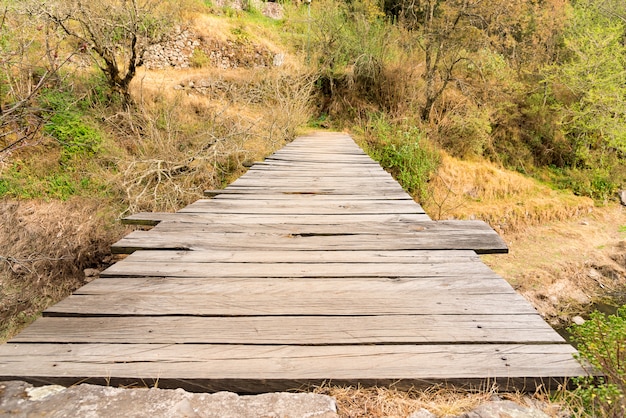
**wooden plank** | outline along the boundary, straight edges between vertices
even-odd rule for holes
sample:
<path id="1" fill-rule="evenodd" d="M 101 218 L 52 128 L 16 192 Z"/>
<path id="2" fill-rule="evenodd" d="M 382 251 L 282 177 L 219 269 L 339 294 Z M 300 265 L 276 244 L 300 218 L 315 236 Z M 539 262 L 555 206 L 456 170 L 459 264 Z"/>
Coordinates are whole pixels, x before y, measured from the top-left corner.
<path id="1" fill-rule="evenodd" d="M 166 232 L 153 231 L 134 231 L 113 245 L 111 250 L 116 253 L 126 253 L 141 249 L 194 250 L 216 250 L 255 249 L 262 251 L 277 250 L 302 250 L 307 251 L 324 250 L 328 251 L 339 250 L 375 250 L 379 248 L 390 250 L 473 250 L 480 254 L 493 253 L 504 253 L 508 251 L 506 245 L 495 235 L 474 233 L 466 234 L 453 231 L 423 232 L 417 237 L 408 234 L 364 235 L 309 235 L 287 234 L 266 234 L 191 232 L 186 231 L 182 233 Z"/>
<path id="2" fill-rule="evenodd" d="M 564 343 L 563 339 L 537 315 L 412 315 L 356 317 L 287 316 L 273 317 L 110 317 L 105 318 L 45 317 L 38 319 L 10 342 L 47 343 L 103 343 L 158 344 L 162 343 L 183 344 L 258 344 L 320 345 L 343 344 L 357 345 L 364 344 L 415 344 L 478 343 L 520 343 L 535 344 Z"/>
<path id="3" fill-rule="evenodd" d="M 319 315 L 342 316 L 404 315 L 415 313 L 417 308 L 421 312 L 436 315 L 484 315 L 500 311 L 505 307 L 508 314 L 533 314 L 537 312 L 518 294 L 509 292 L 505 293 L 471 294 L 470 292 L 450 290 L 444 292 L 427 291 L 412 293 L 410 298 L 394 291 L 388 291 L 373 295 L 371 291 L 363 291 L 351 293 L 337 292 L 331 295 L 312 290 L 302 296 L 288 291 L 263 294 L 243 292 L 219 293 L 182 293 L 174 291 L 166 294 L 150 292 L 134 293 L 109 293 L 98 295 L 74 294 L 44 311 L 46 316 L 70 315 L 101 316 L 158 316 L 179 315 L 202 316 L 250 316 Z"/>
<path id="4" fill-rule="evenodd" d="M 317 201 L 323 201 L 348 202 L 357 200 L 360 201 L 388 201 L 397 200 L 413 202 L 412 198 L 404 192 L 396 192 L 373 195 L 366 195 L 348 194 L 344 195 L 322 194 L 311 192 L 279 192 L 271 194 L 255 189 L 225 189 L 221 190 L 209 190 L 205 191 L 205 195 L 217 198 L 215 199 L 237 201 L 245 199 L 260 200 L 284 200 L 300 202 Z"/>
<path id="5" fill-rule="evenodd" d="M 334 202 L 303 202 L 299 204 L 293 201 L 285 202 L 276 200 L 258 201 L 252 201 L 244 200 L 233 202 L 218 200 L 207 200 L 201 199 L 180 210 L 178 213 L 209 212 L 213 213 L 244 214 L 309 214 L 313 215 L 336 214 L 424 214 L 423 208 L 411 202 L 397 201 L 353 201 L 344 203 Z"/>
<path id="6" fill-rule="evenodd" d="M 368 181 L 380 181 L 389 182 L 393 181 L 393 177 L 388 173 L 379 168 L 363 169 L 355 169 L 351 170 L 341 169 L 332 170 L 325 167 L 316 167 L 309 170 L 298 167 L 281 169 L 269 168 L 265 165 L 264 168 L 250 168 L 246 173 L 239 177 L 240 179 L 251 180 L 266 180 L 270 182 L 279 181 L 284 181 L 285 178 L 301 180 L 313 178 L 319 181 L 332 181 L 342 183 L 346 181 L 350 182 L 367 180 Z"/>
<path id="7" fill-rule="evenodd" d="M 277 299 L 281 297 L 296 297 L 300 293 L 315 293 L 316 297 L 330 299 L 336 296 L 343 298 L 353 294 L 369 293 L 372 298 L 378 293 L 396 297 L 405 293 L 407 299 L 414 294 L 437 291 L 446 294 L 451 291 L 479 295 L 491 292 L 499 294 L 514 294 L 511 286 L 494 273 L 488 275 L 471 277 L 463 275 L 455 277 L 424 277 L 420 278 L 394 277 L 382 278 L 378 277 L 360 278 L 343 277 L 339 278 L 294 278 L 276 277 L 260 278 L 256 277 L 242 278 L 224 278 L 219 276 L 219 272 L 212 273 L 208 272 L 205 277 L 102 277 L 89 283 L 74 292 L 79 295 L 95 295 L 132 293 L 188 294 L 192 295 L 201 294 L 233 295 L 241 293 L 252 295 L 272 295 Z M 425 313 L 417 305 L 413 313 Z"/>
<path id="8" fill-rule="evenodd" d="M 269 215 L 263 214 L 226 214 L 202 212 L 174 213 L 157 212 L 149 213 L 144 212 L 131 215 L 122 219 L 123 223 L 133 225 L 155 225 L 164 220 L 180 223 L 199 223 L 213 225 L 232 222 L 250 224 L 287 224 L 291 223 L 315 225 L 320 224 L 338 224 L 372 222 L 411 222 L 430 221 L 429 217 L 424 214 L 346 214 L 317 216 L 311 215 L 290 214 L 288 217 L 280 214 Z"/>
<path id="9" fill-rule="evenodd" d="M 410 237 L 417 237 L 431 233 L 453 233 L 464 234 L 468 236 L 475 235 L 480 239 L 484 239 L 488 236 L 498 242 L 497 247 L 506 245 L 494 230 L 487 224 L 481 221 L 475 221 L 405 222 L 401 221 L 390 223 L 358 222 L 327 224 L 300 224 L 293 222 L 280 224 L 259 222 L 254 224 L 231 222 L 223 222 L 212 225 L 201 224 L 195 225 L 181 225 L 181 223 L 164 221 L 152 231 L 165 232 L 194 231 L 200 233 L 235 233 L 258 234 L 317 235 L 323 236 L 340 235 L 406 235 Z"/>
<path id="10" fill-rule="evenodd" d="M 225 278 L 234 277 L 283 277 L 306 278 L 339 277 L 387 277 L 391 276 L 410 277 L 457 277 L 461 275 L 488 275 L 493 272 L 481 261 L 411 264 L 337 263 L 282 263 L 278 264 L 256 263 L 220 263 L 186 262 L 182 263 L 160 262 L 153 261 L 149 262 L 130 260 L 122 260 L 100 273 L 101 277 L 107 276 L 144 277 L 164 276 L 173 277 L 208 277 L 207 269 L 211 271 L 213 275 Z"/>
<path id="11" fill-rule="evenodd" d="M 383 200 L 379 197 L 389 195 L 397 195 L 405 192 L 401 189 L 379 189 L 377 193 L 370 191 L 366 191 L 359 193 L 354 192 L 354 189 L 337 187 L 319 187 L 311 188 L 295 187 L 292 185 L 279 187 L 269 186 L 265 187 L 257 186 L 250 186 L 234 187 L 228 190 L 236 191 L 239 194 L 268 194 L 279 195 L 283 194 L 290 195 L 319 195 L 336 196 L 341 195 L 345 196 L 350 200 L 367 200 L 368 198 L 372 200 Z M 329 200 L 333 200 L 331 197 Z"/>
<path id="12" fill-rule="evenodd" d="M 306 189 L 327 188 L 353 189 L 356 188 L 382 188 L 387 191 L 399 191 L 403 190 L 400 185 L 391 180 L 381 179 L 367 179 L 369 178 L 354 179 L 351 181 L 343 181 L 338 185 L 337 178 L 283 178 L 271 179 L 241 178 L 241 177 L 232 183 L 232 187 L 297 187 Z"/>
<path id="13" fill-rule="evenodd" d="M 571 346 L 563 344 L 535 345 L 502 344 L 420 345 L 300 346 L 267 346 L 187 344 L 18 344 L 10 343 L 0 346 L 0 375 L 36 378 L 52 381 L 56 378 L 73 379 L 77 382 L 89 377 L 104 378 L 114 382 L 114 378 L 133 379 L 145 385 L 146 379 L 158 380 L 160 384 L 172 380 L 192 381 L 199 380 L 195 384 L 208 390 L 224 390 L 228 383 L 242 392 L 254 392 L 271 385 L 272 389 L 284 390 L 296 387 L 306 382 L 358 382 L 371 383 L 383 381 L 419 385 L 425 380 L 461 382 L 465 379 L 503 379 L 502 383 L 516 378 L 540 381 L 544 378 L 581 376 L 586 373 L 572 356 L 575 351 Z"/>
<path id="14" fill-rule="evenodd" d="M 129 255 L 125 260 L 140 262 L 170 262 L 174 263 L 199 262 L 209 263 L 213 262 L 230 263 L 335 263 L 356 263 L 367 264 L 371 263 L 386 264 L 413 264 L 467 261 L 479 261 L 480 259 L 473 250 L 449 250 L 443 251 L 435 250 L 413 251 L 387 251 L 383 250 L 373 251 L 249 251 L 240 250 L 232 251 L 175 251 L 159 250 L 155 251 L 143 250 Z"/>

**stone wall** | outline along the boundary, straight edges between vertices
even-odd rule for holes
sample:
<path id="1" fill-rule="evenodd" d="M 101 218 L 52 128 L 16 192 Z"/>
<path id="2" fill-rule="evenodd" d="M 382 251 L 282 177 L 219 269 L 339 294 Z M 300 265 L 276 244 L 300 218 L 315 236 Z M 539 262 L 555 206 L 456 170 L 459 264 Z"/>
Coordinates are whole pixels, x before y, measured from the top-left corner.
<path id="1" fill-rule="evenodd" d="M 143 56 L 143 65 L 148 69 L 183 69 L 191 67 L 199 62 L 193 60 L 194 50 L 209 62 L 202 65 L 207 64 L 221 69 L 238 68 L 269 67 L 276 64 L 275 56 L 280 55 L 261 45 L 257 45 L 250 41 L 238 41 L 230 40 L 224 41 L 202 37 L 187 28 L 176 27 L 169 41 L 150 46 Z M 252 0 L 253 6 L 260 9 L 269 17 L 276 19 L 282 18 L 282 5 L 269 2 L 263 3 L 258 0 Z M 222 4 L 218 7 L 231 7 L 235 9 L 242 9 L 242 0 L 219 0 Z"/>
<path id="2" fill-rule="evenodd" d="M 143 57 L 144 65 L 147 69 L 186 68 L 190 68 L 190 60 L 195 49 L 201 45 L 200 40 L 194 33 L 186 29 L 176 28 L 171 40 L 163 43 L 153 45 L 148 48 Z"/>

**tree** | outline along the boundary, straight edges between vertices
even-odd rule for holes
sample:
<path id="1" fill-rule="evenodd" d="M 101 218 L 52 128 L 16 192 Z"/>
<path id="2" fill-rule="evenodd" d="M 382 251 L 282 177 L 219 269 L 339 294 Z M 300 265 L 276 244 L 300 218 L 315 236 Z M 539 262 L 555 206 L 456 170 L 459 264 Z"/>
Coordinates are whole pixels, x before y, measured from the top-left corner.
<path id="1" fill-rule="evenodd" d="M 481 62 L 474 59 L 482 51 L 488 50 L 503 55 L 510 63 L 530 67 L 528 60 L 538 55 L 543 59 L 552 58 L 555 39 L 561 22 L 554 18 L 556 6 L 564 0 L 544 0 L 541 7 L 533 0 L 387 0 L 385 7 L 387 12 L 397 16 L 399 22 L 417 34 L 417 42 L 424 55 L 423 68 L 423 78 L 425 83 L 423 104 L 419 107 L 422 120 L 428 120 L 434 105 L 453 82 L 461 81 L 464 67 L 467 73 L 480 72 Z M 542 32 L 544 24 L 549 28 Z"/>
<path id="2" fill-rule="evenodd" d="M 0 73 L 0 161 L 5 161 L 7 157 L 20 148 L 38 143 L 40 128 L 47 122 L 37 101 L 44 89 L 57 84 L 61 78 L 60 71 L 72 58 L 72 53 L 62 54 L 57 35 L 52 28 L 30 20 L 16 10 L 13 3 L 9 1 L 0 1 Z"/>
<path id="3" fill-rule="evenodd" d="M 147 47 L 164 39 L 171 26 L 171 21 L 159 7 L 157 0 L 107 0 L 94 2 L 78 0 L 60 0 L 46 1 L 36 0 L 30 7 L 31 12 L 39 14 L 59 27 L 74 43 L 77 49 L 91 54 L 104 74 L 113 93 L 120 95 L 127 106 L 132 103 L 129 88 L 138 66 L 142 65 L 142 57 Z"/>
<path id="4" fill-rule="evenodd" d="M 429 119 L 432 108 L 454 78 L 454 71 L 458 64 L 469 59 L 469 52 L 476 49 L 484 37 L 480 30 L 483 19 L 477 12 L 483 0 L 401 0 L 400 3 L 387 1 L 386 10 L 398 15 L 400 22 L 413 31 L 418 32 L 418 44 L 424 54 L 424 65 L 425 95 L 424 102 L 420 109 L 421 118 L 425 121 Z"/>
<path id="5" fill-rule="evenodd" d="M 577 164 L 583 168 L 585 165 L 603 163 L 591 158 L 594 153 L 602 155 L 612 150 L 626 156 L 626 48 L 624 41 L 626 21 L 621 18 L 621 11 L 619 7 L 611 7 L 611 2 L 603 2 L 591 0 L 582 0 L 574 3 L 569 24 L 564 37 L 564 56 L 559 65 L 552 68 L 549 77 L 554 85 L 568 93 L 560 98 L 564 112 L 563 129 L 575 147 Z M 614 6 L 624 7 L 614 1 Z"/>

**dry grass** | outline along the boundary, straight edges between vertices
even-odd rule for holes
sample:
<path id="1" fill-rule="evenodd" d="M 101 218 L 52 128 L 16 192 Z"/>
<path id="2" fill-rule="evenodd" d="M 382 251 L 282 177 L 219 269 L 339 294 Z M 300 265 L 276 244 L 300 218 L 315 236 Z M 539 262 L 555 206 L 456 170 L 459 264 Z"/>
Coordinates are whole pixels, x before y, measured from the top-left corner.
<path id="1" fill-rule="evenodd" d="M 325 385 L 312 390 L 316 393 L 328 395 L 336 399 L 337 403 L 339 416 L 343 418 L 378 418 L 383 417 L 404 418 L 424 408 L 438 417 L 458 416 L 473 410 L 483 403 L 496 399 L 504 399 L 513 401 L 523 406 L 533 406 L 540 409 L 550 417 L 558 417 L 562 407 L 557 404 L 550 404 L 545 394 L 538 393 L 531 397 L 515 393 L 507 393 L 496 395 L 497 391 L 494 387 L 471 391 L 464 390 L 453 387 L 439 386 L 431 386 L 424 389 L 399 390 L 392 387 L 373 387 L 369 388 L 355 387 L 344 387 Z"/>
<path id="2" fill-rule="evenodd" d="M 139 108 L 136 114 L 119 116 L 124 120 L 125 131 L 134 131 L 135 135 L 126 140 L 129 156 L 119 163 L 121 174 L 120 183 L 129 205 L 128 212 L 163 210 L 173 211 L 201 197 L 203 189 L 219 189 L 244 172 L 244 163 L 260 160 L 295 137 L 298 128 L 310 118 L 309 100 L 312 88 L 312 79 L 309 75 L 293 76 L 287 71 L 259 69 L 242 69 L 227 71 L 208 68 L 204 69 L 157 71 L 143 71 L 132 86 L 133 96 L 138 98 Z M 119 119 L 113 124 L 119 126 Z"/>
<path id="3" fill-rule="evenodd" d="M 606 207 L 598 208 L 582 217 L 525 227 L 524 230 L 502 235 L 509 246 L 509 255 L 484 256 L 483 260 L 493 269 L 505 278 L 524 296 L 532 303 L 545 318 L 555 325 L 569 325 L 572 317 L 588 310 L 594 301 L 621 292 L 624 299 L 623 289 L 626 285 L 626 233 L 620 230 L 626 222 L 626 209 L 618 204 Z"/>
<path id="4" fill-rule="evenodd" d="M 433 219 L 480 219 L 486 221 L 499 232 L 511 232 L 523 230 L 527 226 L 558 220 L 568 219 L 589 213 L 593 208 L 593 200 L 586 198 L 578 197 L 566 192 L 556 191 L 520 174 L 506 170 L 486 161 L 463 161 L 444 154 L 441 166 L 430 185 L 429 199 L 423 203 L 425 209 Z"/>
<path id="5" fill-rule="evenodd" d="M 101 202 L 76 199 L 68 202 L 11 201 L 5 200 L 0 203 L 0 341 L 7 339 L 32 320 L 44 309 L 63 298 L 85 283 L 84 268 L 99 268 L 110 255 L 110 244 L 121 237 L 125 231 L 123 227 L 111 224 L 112 215 Z"/>

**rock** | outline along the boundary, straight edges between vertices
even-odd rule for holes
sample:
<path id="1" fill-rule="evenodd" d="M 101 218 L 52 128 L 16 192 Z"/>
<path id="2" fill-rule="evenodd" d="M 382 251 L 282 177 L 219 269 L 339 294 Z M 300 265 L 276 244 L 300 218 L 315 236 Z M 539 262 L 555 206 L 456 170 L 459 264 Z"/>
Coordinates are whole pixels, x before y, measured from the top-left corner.
<path id="1" fill-rule="evenodd" d="M 57 385 L 47 385 L 49 386 L 35 387 L 27 388 L 26 393 L 28 394 L 28 398 L 32 401 L 36 401 L 41 400 L 49 396 L 53 395 L 66 389 L 65 387 Z"/>
<path id="2" fill-rule="evenodd" d="M 99 276 L 100 272 L 100 271 L 96 269 L 88 268 L 83 271 L 86 278 L 87 277 L 95 277 Z"/>
<path id="3" fill-rule="evenodd" d="M 517 404 L 511 401 L 503 400 L 505 401 L 489 402 L 481 405 L 472 411 L 459 416 L 458 418 L 540 418 L 550 418 L 549 416 L 539 409 L 532 407 L 525 407 Z"/>
<path id="4" fill-rule="evenodd" d="M 436 415 L 426 409 L 423 408 L 419 410 L 415 412 L 414 412 L 406 418 L 436 418 Z"/>
<path id="5" fill-rule="evenodd" d="M 282 53 L 279 53 L 275 55 L 273 59 L 273 64 L 275 67 L 279 67 L 283 65 L 285 57 L 286 56 Z"/>
<path id="6" fill-rule="evenodd" d="M 268 17 L 273 19 L 278 20 L 282 19 L 284 15 L 284 10 L 282 5 L 278 3 L 274 2 L 267 2 L 263 4 L 262 10 L 262 14 Z"/>
<path id="7" fill-rule="evenodd" d="M 102 417 L 116 416 L 187 417 L 225 418 L 266 417 L 305 417 L 334 418 L 338 416 L 334 399 L 327 396 L 308 393 L 270 393 L 253 396 L 241 396 L 227 391 L 213 394 L 201 393 L 190 393 L 181 389 L 171 390 L 153 388 L 149 389 L 123 389 L 85 384 L 64 388 L 56 386 L 33 389 L 32 385 L 20 381 L 0 382 L 0 416 L 37 416 L 56 417 L 79 416 Z M 35 401 L 29 398 L 29 393 L 48 394 Z"/>
<path id="8" fill-rule="evenodd" d="M 585 319 L 580 316 L 575 316 L 572 318 L 572 322 L 577 325 L 581 325 L 585 323 Z"/>
<path id="9" fill-rule="evenodd" d="M 620 190 L 619 193 L 620 201 L 622 205 L 626 206 L 626 190 Z"/>

